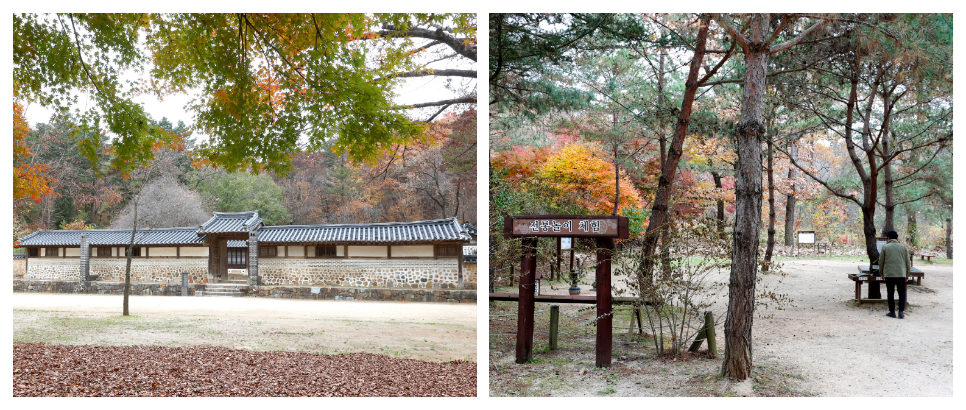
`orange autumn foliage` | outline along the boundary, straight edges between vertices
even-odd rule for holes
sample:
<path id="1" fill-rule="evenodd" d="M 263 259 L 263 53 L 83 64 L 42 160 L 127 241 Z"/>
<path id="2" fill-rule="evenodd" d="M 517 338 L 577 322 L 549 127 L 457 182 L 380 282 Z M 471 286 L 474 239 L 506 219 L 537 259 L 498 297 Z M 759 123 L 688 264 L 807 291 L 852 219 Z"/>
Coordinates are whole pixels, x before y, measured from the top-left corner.
<path id="1" fill-rule="evenodd" d="M 24 116 L 24 107 L 17 102 L 13 102 L 13 148 L 14 160 L 13 177 L 14 199 L 29 198 L 39 203 L 43 197 L 53 194 L 50 185 L 53 180 L 48 174 L 49 168 L 47 164 L 29 164 L 27 160 L 35 155 L 25 143 L 25 139 L 30 131 L 29 127 Z"/>
<path id="2" fill-rule="evenodd" d="M 582 193 L 581 205 L 592 212 L 600 214 L 609 214 L 613 211 L 615 191 L 614 182 L 614 165 L 600 158 L 598 153 L 588 146 L 576 143 L 565 145 L 562 149 L 550 155 L 537 171 L 537 175 L 546 179 L 556 188 L 566 192 L 578 192 Z M 622 173 L 619 180 L 620 188 L 620 208 L 641 206 L 641 197 L 626 174 Z"/>

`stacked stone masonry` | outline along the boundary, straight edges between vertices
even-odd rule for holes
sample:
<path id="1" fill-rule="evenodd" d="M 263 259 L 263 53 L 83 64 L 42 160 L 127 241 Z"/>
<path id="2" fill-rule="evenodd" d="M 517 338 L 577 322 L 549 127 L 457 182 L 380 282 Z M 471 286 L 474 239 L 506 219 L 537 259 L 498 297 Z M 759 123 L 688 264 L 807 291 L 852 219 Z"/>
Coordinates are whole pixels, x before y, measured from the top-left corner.
<path id="1" fill-rule="evenodd" d="M 26 259 L 13 259 L 13 279 L 23 279 L 26 273 L 27 261 Z"/>
<path id="2" fill-rule="evenodd" d="M 356 301 L 432 302 L 437 303 L 477 303 L 477 292 L 473 290 L 385 289 L 361 288 L 299 287 L 272 286 L 238 286 L 240 296 L 297 299 Z M 14 280 L 13 285 L 13 292 L 56 293 L 95 294 L 110 294 L 119 295 L 123 293 L 124 282 L 75 281 Z M 131 283 L 131 294 L 145 296 L 181 296 L 181 286 L 174 284 Z M 196 296 L 197 292 L 206 290 L 206 284 L 195 283 L 188 286 L 188 296 Z"/>
<path id="3" fill-rule="evenodd" d="M 459 284 L 459 265 L 456 259 L 422 260 L 417 259 L 401 261 L 397 259 L 389 260 L 315 259 L 279 259 L 261 258 L 259 262 L 259 275 L 263 285 L 331 286 L 366 288 L 435 289 L 456 289 Z"/>
<path id="4" fill-rule="evenodd" d="M 207 259 L 132 259 L 131 272 L 132 282 L 145 283 L 181 283 L 181 272 L 189 272 L 189 283 L 203 283 L 207 281 L 208 268 Z M 29 267 L 24 279 L 45 280 L 81 280 L 81 266 L 77 258 L 54 259 L 30 258 Z M 123 282 L 126 268 L 126 259 L 99 259 L 95 258 L 90 260 L 90 275 L 96 276 L 98 280 L 110 282 L 116 281 Z"/>

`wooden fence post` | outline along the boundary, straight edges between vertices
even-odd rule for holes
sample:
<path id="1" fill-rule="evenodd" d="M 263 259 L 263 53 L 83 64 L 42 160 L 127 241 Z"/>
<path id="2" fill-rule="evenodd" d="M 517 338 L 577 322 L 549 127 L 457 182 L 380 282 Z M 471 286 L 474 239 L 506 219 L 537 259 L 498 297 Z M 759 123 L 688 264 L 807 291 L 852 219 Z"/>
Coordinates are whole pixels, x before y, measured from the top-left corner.
<path id="1" fill-rule="evenodd" d="M 558 330 L 559 314 L 560 314 L 558 305 L 552 305 L 550 309 L 550 315 L 549 346 L 550 350 L 557 350 Z"/>
<path id="2" fill-rule="evenodd" d="M 712 357 L 717 357 L 716 346 L 716 341 L 713 315 L 711 311 L 705 311 L 705 322 L 706 338 L 708 342 L 708 348 L 710 353 Z"/>

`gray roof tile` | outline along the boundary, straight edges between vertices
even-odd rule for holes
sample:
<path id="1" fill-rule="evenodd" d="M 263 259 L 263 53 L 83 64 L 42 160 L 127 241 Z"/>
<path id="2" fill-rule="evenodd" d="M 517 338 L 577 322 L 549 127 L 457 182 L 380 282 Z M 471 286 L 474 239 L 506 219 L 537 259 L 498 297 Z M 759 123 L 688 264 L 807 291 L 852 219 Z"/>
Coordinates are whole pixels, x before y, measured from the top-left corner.
<path id="1" fill-rule="evenodd" d="M 47 231 L 39 230 L 25 237 L 20 240 L 21 246 L 79 246 L 81 234 L 89 234 L 89 242 L 92 246 L 101 245 L 127 245 L 131 241 L 131 229 L 104 229 L 102 230 L 59 230 Z M 204 238 L 197 235 L 195 227 L 182 227 L 180 228 L 167 228 L 139 229 L 135 236 L 135 243 L 141 245 L 186 245 L 201 244 Z"/>
<path id="2" fill-rule="evenodd" d="M 409 222 L 362 224 L 306 225 L 296 226 L 263 226 L 257 212 L 239 213 L 215 213 L 214 217 L 200 227 L 159 228 L 138 230 L 134 243 L 141 245 L 200 245 L 208 233 L 247 232 L 258 229 L 258 241 L 268 243 L 369 243 L 471 241 L 467 228 L 460 225 L 456 218 Z M 97 230 L 61 230 L 47 231 L 39 230 L 20 239 L 21 246 L 80 246 L 80 234 L 88 234 L 91 246 L 126 245 L 130 242 L 131 229 L 101 229 Z M 228 247 L 247 247 L 247 240 L 231 240 Z"/>
<path id="3" fill-rule="evenodd" d="M 243 212 L 230 213 L 214 212 L 214 216 L 199 227 L 197 233 L 199 236 L 211 233 L 246 233 L 255 230 L 262 224 L 262 220 L 259 216 L 257 211 Z"/>
<path id="4" fill-rule="evenodd" d="M 455 217 L 436 220 L 409 222 L 367 224 L 307 225 L 295 226 L 267 226 L 260 229 L 258 233 L 258 242 L 277 243 L 291 243 L 300 242 L 329 243 L 348 242 L 369 243 L 416 242 L 469 241 L 470 237 L 460 225 Z"/>

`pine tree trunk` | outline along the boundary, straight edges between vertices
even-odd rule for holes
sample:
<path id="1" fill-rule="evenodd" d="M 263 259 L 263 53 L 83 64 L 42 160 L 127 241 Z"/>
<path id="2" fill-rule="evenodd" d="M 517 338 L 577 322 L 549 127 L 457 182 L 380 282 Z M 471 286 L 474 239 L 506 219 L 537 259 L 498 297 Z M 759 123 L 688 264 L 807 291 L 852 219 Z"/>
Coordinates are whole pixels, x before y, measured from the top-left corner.
<path id="1" fill-rule="evenodd" d="M 884 163 L 884 187 L 885 195 L 884 214 L 885 218 L 883 232 L 895 231 L 895 212 L 896 206 L 893 193 L 894 187 L 894 182 L 892 174 L 892 168 L 891 161 Z M 886 157 L 891 156 L 891 142 L 888 136 L 888 128 L 882 135 L 882 142 Z"/>
<path id="2" fill-rule="evenodd" d="M 773 172 L 773 142 L 771 136 L 768 136 L 766 141 L 767 147 L 767 175 L 769 198 L 769 220 L 766 251 L 764 257 L 763 271 L 768 271 L 770 267 L 775 243 L 775 221 L 776 217 L 775 206 L 775 196 Z"/>
<path id="3" fill-rule="evenodd" d="M 785 211 L 784 238 L 784 246 L 792 246 L 794 243 L 794 229 L 795 221 L 796 199 L 796 187 L 793 182 L 791 185 L 791 194 L 786 195 Z M 790 145 L 790 156 L 797 161 L 797 143 L 793 141 Z M 796 177 L 796 169 L 794 166 L 790 166 L 788 170 L 788 179 L 791 180 Z"/>
<path id="4" fill-rule="evenodd" d="M 952 229 L 951 216 L 946 217 L 946 234 L 945 238 L 946 254 L 946 258 L 952 260 L 953 258 Z"/>
<path id="5" fill-rule="evenodd" d="M 907 228 L 908 244 L 913 248 L 918 248 L 918 223 L 917 218 L 916 211 L 910 208 L 907 208 Z"/>
<path id="6" fill-rule="evenodd" d="M 725 222 L 724 201 L 720 198 L 716 200 L 716 217 L 717 231 L 719 238 L 724 239 L 724 226 Z M 721 174 L 715 171 L 710 171 L 714 182 L 714 187 L 720 191 L 723 188 Z"/>
<path id="7" fill-rule="evenodd" d="M 740 117 L 736 126 L 737 162 L 735 190 L 736 194 L 736 206 L 731 269 L 730 275 L 728 312 L 725 324 L 725 351 L 721 375 L 740 381 L 750 377 L 752 365 L 752 330 L 754 311 L 754 296 L 758 260 L 757 256 L 760 234 L 762 190 L 762 159 L 761 144 L 766 132 L 762 113 L 766 82 L 766 70 L 769 53 L 768 45 L 764 41 L 769 24 L 767 15 L 757 14 L 750 17 L 750 42 L 745 49 L 745 74 Z"/>
<path id="8" fill-rule="evenodd" d="M 662 159 L 662 170 L 642 246 L 643 271 L 640 275 L 644 278 L 649 278 L 653 269 L 653 256 L 656 250 L 659 238 L 664 226 L 668 223 L 669 213 L 670 194 L 676 174 L 676 170 L 683 151 L 683 143 L 687 133 L 694 100 L 698 87 L 698 75 L 704 57 L 710 17 L 702 16 L 702 25 L 699 31 L 694 55 L 690 65 L 689 75 L 685 84 L 685 90 L 677 122 L 666 157 Z"/>

